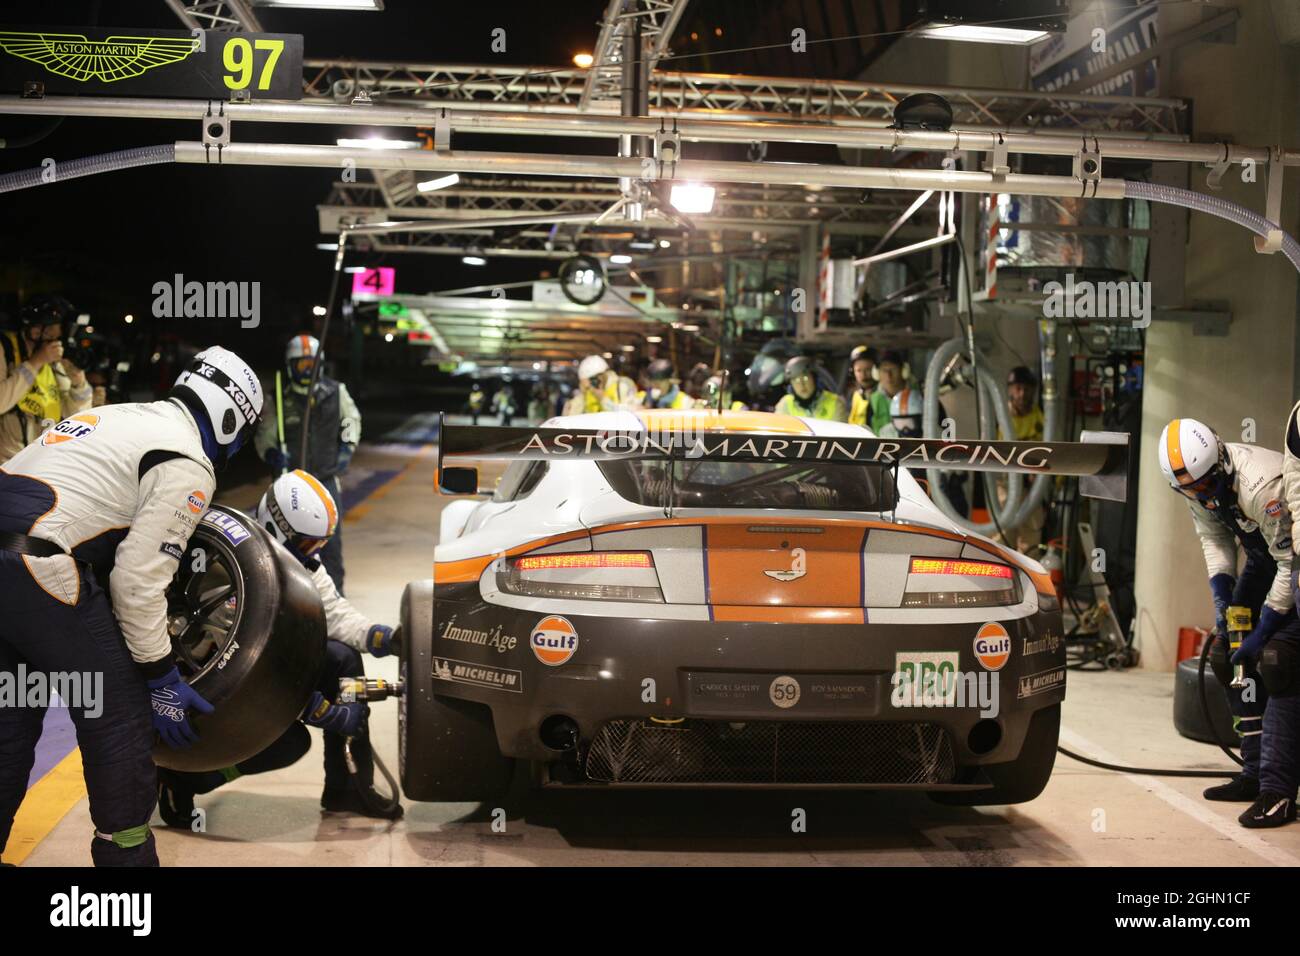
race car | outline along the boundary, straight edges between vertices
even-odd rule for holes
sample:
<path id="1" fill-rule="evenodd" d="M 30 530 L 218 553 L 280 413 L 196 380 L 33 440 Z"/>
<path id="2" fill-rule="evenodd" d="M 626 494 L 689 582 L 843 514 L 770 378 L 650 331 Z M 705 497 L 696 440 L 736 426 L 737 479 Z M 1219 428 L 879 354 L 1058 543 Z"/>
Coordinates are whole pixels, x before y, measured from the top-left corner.
<path id="1" fill-rule="evenodd" d="M 438 481 L 445 491 L 476 491 L 475 470 L 448 466 L 449 459 L 509 459 L 491 498 L 453 500 L 443 509 L 432 580 L 409 583 L 403 601 L 402 696 L 399 739 L 402 786 L 409 799 L 436 801 L 484 800 L 503 794 L 522 763 L 531 784 L 598 787 L 839 787 L 928 790 L 938 800 L 968 805 L 1022 802 L 1039 795 L 1052 771 L 1066 681 L 1066 655 L 1058 600 L 1049 576 L 1035 560 L 956 526 L 933 505 L 907 468 L 912 464 L 1031 473 L 1098 475 L 1123 470 L 1126 450 L 1114 445 L 879 439 L 860 426 L 757 412 L 644 410 L 560 417 L 534 429 L 442 425 Z"/>

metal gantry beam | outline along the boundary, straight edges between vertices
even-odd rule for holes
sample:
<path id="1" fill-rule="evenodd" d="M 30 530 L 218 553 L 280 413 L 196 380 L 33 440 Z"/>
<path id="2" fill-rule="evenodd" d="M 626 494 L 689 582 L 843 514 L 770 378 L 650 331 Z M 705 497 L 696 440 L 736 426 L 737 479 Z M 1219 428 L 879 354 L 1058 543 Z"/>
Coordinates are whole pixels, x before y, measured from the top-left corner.
<path id="1" fill-rule="evenodd" d="M 528 214 L 567 215 L 602 213 L 620 197 L 616 183 L 571 181 L 540 178 L 496 179 L 466 176 L 456 186 L 424 193 L 412 189 L 401 202 L 391 202 L 391 194 L 376 183 L 334 183 L 323 205 L 356 222 L 373 222 L 385 219 L 477 219 Z M 719 189 L 713 212 L 696 224 L 706 231 L 724 222 L 729 228 L 756 229 L 838 223 L 871 226 L 891 224 L 908 207 L 908 196 L 885 194 L 864 202 L 858 192 L 838 190 L 811 191 L 797 186 L 757 186 L 735 185 Z M 637 225 L 614 217 L 606 225 L 625 229 Z M 680 229 L 675 223 L 651 223 L 655 228 Z"/>
<path id="2" fill-rule="evenodd" d="M 667 53 L 671 37 L 685 10 L 688 0 L 609 0 L 593 55 L 593 64 L 587 73 L 577 107 L 584 111 L 601 101 L 618 104 L 622 91 L 622 74 L 625 56 L 625 39 L 634 20 L 638 20 L 642 46 L 641 55 L 646 73 L 653 72 L 659 60 Z"/>
<path id="3" fill-rule="evenodd" d="M 1007 131 L 1090 129 L 1095 132 L 1138 132 L 1184 140 L 1189 120 L 1188 102 L 1175 98 L 1109 96 L 1074 93 L 1067 94 L 1004 89 L 876 83 L 845 80 L 758 76 L 656 70 L 650 74 L 648 93 L 650 114 L 713 117 L 724 110 L 731 119 L 798 121 L 873 127 L 889 125 L 895 103 L 914 92 L 932 92 L 945 96 L 953 106 L 955 123 L 960 126 L 991 127 Z M 361 88 L 385 102 L 511 111 L 577 113 L 589 80 L 587 69 L 387 62 L 337 59 L 304 60 L 304 96 L 349 103 Z M 617 100 L 594 100 L 590 112 L 618 113 Z"/>

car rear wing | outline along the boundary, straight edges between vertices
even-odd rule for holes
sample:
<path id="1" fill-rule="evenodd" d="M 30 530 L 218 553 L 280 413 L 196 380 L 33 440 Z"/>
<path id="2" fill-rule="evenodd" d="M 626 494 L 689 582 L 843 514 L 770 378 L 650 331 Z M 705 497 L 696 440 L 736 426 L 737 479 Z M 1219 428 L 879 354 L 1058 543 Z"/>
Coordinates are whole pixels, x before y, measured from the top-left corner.
<path id="1" fill-rule="evenodd" d="M 596 461 L 669 459 L 774 463 L 813 463 L 996 472 L 1080 477 L 1082 494 L 1122 501 L 1126 499 L 1129 434 L 1109 432 L 1084 432 L 1081 442 L 990 441 L 798 435 L 695 430 L 632 430 L 624 431 L 538 427 L 468 426 L 448 423 L 441 418 L 437 478 L 440 490 L 468 494 L 469 469 L 443 468 L 444 458 L 483 460 L 592 460 Z"/>

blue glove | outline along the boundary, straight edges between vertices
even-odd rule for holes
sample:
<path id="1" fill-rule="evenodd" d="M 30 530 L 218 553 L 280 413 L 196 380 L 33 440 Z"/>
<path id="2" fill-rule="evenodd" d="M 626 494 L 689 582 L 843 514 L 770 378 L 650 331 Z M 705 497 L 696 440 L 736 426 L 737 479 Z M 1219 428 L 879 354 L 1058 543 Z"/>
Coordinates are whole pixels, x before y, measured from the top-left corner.
<path id="1" fill-rule="evenodd" d="M 1235 583 L 1233 577 L 1225 573 L 1220 573 L 1211 577 L 1209 583 L 1215 608 L 1216 616 L 1215 629 L 1220 634 L 1226 636 L 1227 632 L 1226 623 L 1226 609 L 1233 604 L 1232 600 Z"/>
<path id="2" fill-rule="evenodd" d="M 372 656 L 381 657 L 389 655 L 395 648 L 394 629 L 384 625 L 372 625 L 367 634 L 366 641 L 366 649 Z"/>
<path id="3" fill-rule="evenodd" d="M 268 466 L 274 471 L 281 473 L 290 470 L 290 460 L 287 454 L 277 447 L 271 447 L 265 452 L 264 459 Z"/>
<path id="4" fill-rule="evenodd" d="M 1231 664 L 1246 664 L 1257 659 L 1264 646 L 1279 628 L 1286 616 L 1265 605 L 1261 612 L 1259 622 L 1243 642 L 1241 646 L 1231 657 Z"/>
<path id="5" fill-rule="evenodd" d="M 215 708 L 182 680 L 175 666 L 165 676 L 148 682 L 151 696 L 153 726 L 165 744 L 172 749 L 185 749 L 198 740 L 198 736 L 191 726 L 186 713 L 188 708 L 193 708 L 202 714 L 211 714 Z"/>
<path id="6" fill-rule="evenodd" d="M 335 466 L 335 474 L 341 474 L 347 470 L 355 450 L 354 446 L 345 444 L 340 447 L 340 451 Z"/>
<path id="7" fill-rule="evenodd" d="M 347 704 L 331 704 L 318 690 L 313 695 L 303 713 L 303 719 L 306 724 L 348 737 L 358 736 L 364 728 L 368 717 L 368 706 L 363 701 Z"/>

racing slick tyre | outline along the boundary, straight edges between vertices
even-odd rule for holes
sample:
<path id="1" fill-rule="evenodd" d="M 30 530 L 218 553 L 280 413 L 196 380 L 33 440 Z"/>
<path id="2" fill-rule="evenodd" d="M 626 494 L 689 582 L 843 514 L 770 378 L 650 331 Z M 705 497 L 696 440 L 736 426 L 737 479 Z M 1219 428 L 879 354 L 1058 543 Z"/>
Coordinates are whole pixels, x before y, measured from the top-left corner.
<path id="1" fill-rule="evenodd" d="M 409 582 L 402 598 L 401 621 L 403 637 L 399 667 L 404 689 L 399 706 L 399 756 L 401 787 L 407 799 L 432 802 L 478 802 L 503 797 L 510 788 L 515 761 L 500 754 L 490 709 L 486 705 L 434 694 L 432 646 L 434 610 L 433 580 Z"/>
<path id="2" fill-rule="evenodd" d="M 299 716 L 314 689 L 325 656 L 326 625 L 323 607 L 310 575 L 294 557 L 251 520 L 236 510 L 214 506 L 196 527 L 168 591 L 168 628 L 181 676 L 216 709 L 211 715 L 189 714 L 199 741 L 182 751 L 156 744 L 153 756 L 157 766 L 179 771 L 201 772 L 227 768 L 258 753 L 279 737 Z"/>
<path id="3" fill-rule="evenodd" d="M 1060 725 L 1061 708 L 1059 703 L 1035 712 L 1031 719 L 1020 754 L 1015 760 L 1004 764 L 994 764 L 967 770 L 984 773 L 993 784 L 992 788 L 969 791 L 943 791 L 930 794 L 931 798 L 941 804 L 959 806 L 1005 805 L 1026 802 L 1038 796 L 1046 786 L 1055 762 Z"/>

